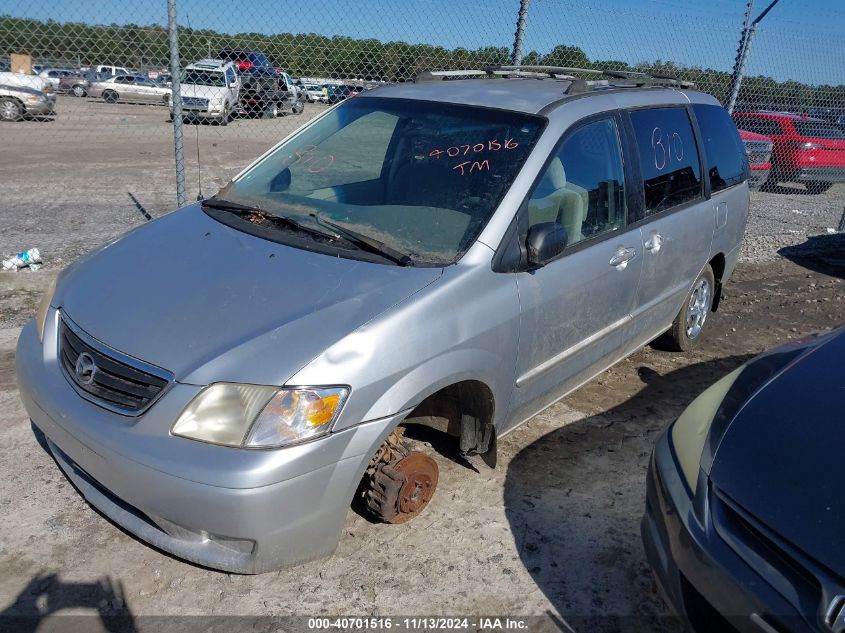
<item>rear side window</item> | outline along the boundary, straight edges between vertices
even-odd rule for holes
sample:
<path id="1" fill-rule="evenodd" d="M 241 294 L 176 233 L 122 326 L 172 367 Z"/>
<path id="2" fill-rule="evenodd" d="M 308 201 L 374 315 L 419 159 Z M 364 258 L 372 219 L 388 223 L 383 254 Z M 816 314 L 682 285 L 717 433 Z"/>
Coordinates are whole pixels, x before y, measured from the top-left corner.
<path id="1" fill-rule="evenodd" d="M 773 119 L 753 116 L 741 116 L 736 118 L 736 126 L 740 129 L 769 136 L 783 134 L 783 130 L 780 124 Z"/>
<path id="2" fill-rule="evenodd" d="M 696 141 L 686 108 L 656 108 L 630 112 L 635 132 L 644 184 L 646 214 L 654 214 L 702 197 L 700 165 Z"/>
<path id="3" fill-rule="evenodd" d="M 798 133 L 802 136 L 815 138 L 832 139 L 845 139 L 845 135 L 841 130 L 834 126 L 821 121 L 801 120 L 795 120 L 793 125 Z"/>
<path id="4" fill-rule="evenodd" d="M 746 178 L 745 151 L 736 127 L 727 112 L 721 106 L 700 104 L 692 106 L 699 126 L 703 143 L 709 182 L 713 192 L 741 183 Z"/>

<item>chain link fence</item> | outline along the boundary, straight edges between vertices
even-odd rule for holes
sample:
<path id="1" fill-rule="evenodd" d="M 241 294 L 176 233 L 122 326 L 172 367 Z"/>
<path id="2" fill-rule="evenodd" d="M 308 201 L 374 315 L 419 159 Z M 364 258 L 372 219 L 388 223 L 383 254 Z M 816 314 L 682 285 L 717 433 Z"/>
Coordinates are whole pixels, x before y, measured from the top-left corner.
<path id="1" fill-rule="evenodd" d="M 808 193 L 842 212 L 845 185 L 828 185 L 835 180 L 837 159 L 845 166 L 845 95 L 845 41 L 841 36 L 845 10 L 830 8 L 822 20 L 791 22 L 774 8 L 764 21 L 749 28 L 770 0 L 751 7 L 742 1 L 621 3 L 616 0 L 487 0 L 481 4 L 431 0 L 404 4 L 386 0 L 352 4 L 331 0 L 281 4 L 260 1 L 236 7 L 218 0 L 176 0 L 181 77 L 183 164 L 175 161 L 172 81 L 167 0 L 140 0 L 134 3 L 9 0 L 0 11 L 0 73 L 0 84 L 47 85 L 55 96 L 55 114 L 0 125 L 4 149 L 0 158 L 8 194 L 0 204 L 0 212 L 23 232 L 49 243 L 57 241 L 57 224 L 69 229 L 58 248 L 70 258 L 144 215 L 162 214 L 175 206 L 177 173 L 183 173 L 187 199 L 213 193 L 257 155 L 335 102 L 383 84 L 408 81 L 424 70 L 480 68 L 490 64 L 508 64 L 516 52 L 523 63 L 670 75 L 691 82 L 728 104 L 735 67 L 746 47 L 745 73 L 736 96 L 737 122 L 749 132 L 776 137 L 769 191 L 786 195 Z M 232 62 L 239 78 L 239 94 L 233 94 L 226 81 L 210 80 L 202 66 L 217 58 Z M 0 96 L 0 112 L 11 118 L 36 109 L 13 95 Z M 802 180 L 799 171 L 811 161 L 831 168 L 829 180 Z M 195 118 L 197 99 L 222 105 L 211 116 Z M 53 220 L 51 227 L 31 220 L 36 207 Z M 782 114 L 750 116 L 762 112 L 797 114 L 781 129 Z M 751 32 L 753 37 L 740 45 L 740 35 Z M 524 29 L 515 28 L 521 13 Z M 2 243 L 3 251 L 19 245 Z"/>

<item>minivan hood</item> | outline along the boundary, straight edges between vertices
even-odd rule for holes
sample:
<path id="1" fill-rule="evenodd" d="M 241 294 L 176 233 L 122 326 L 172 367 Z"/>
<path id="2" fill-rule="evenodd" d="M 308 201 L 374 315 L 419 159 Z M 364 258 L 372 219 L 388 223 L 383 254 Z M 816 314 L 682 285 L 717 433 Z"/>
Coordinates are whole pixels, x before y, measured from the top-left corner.
<path id="1" fill-rule="evenodd" d="M 78 262 L 63 274 L 53 301 L 73 322 L 105 345 L 173 372 L 178 381 L 197 384 L 226 381 L 260 384 L 281 384 L 330 346 L 376 316 L 441 277 L 441 268 L 410 268 L 346 259 L 302 250 L 243 233 L 209 218 L 197 203 L 142 226 Z"/>
<path id="2" fill-rule="evenodd" d="M 843 410 L 842 358 L 845 354 L 845 329 L 805 355 L 755 395 L 731 423 L 718 448 L 710 476 L 714 484 L 759 521 L 810 556 L 822 562 L 839 574 L 845 575 L 845 553 L 839 541 L 845 521 L 845 473 L 842 469 L 842 440 L 845 429 Z"/>

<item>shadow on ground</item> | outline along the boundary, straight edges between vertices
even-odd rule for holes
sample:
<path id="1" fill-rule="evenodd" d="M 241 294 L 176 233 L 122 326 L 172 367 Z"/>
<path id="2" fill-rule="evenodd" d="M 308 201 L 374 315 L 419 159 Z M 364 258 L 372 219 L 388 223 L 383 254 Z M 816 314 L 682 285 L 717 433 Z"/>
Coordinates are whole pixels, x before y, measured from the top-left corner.
<path id="1" fill-rule="evenodd" d="M 750 356 L 734 356 L 688 366 L 662 375 L 644 366 L 637 370 L 644 386 L 637 394 L 617 407 L 552 431 L 520 451 L 510 463 L 506 475 L 504 495 L 505 509 L 521 560 L 568 626 L 577 631 L 636 631 L 681 630 L 656 592 L 643 552 L 638 522 L 630 518 L 643 516 L 647 465 L 655 438 L 705 388 L 747 360 Z M 590 484 L 576 488 L 570 483 L 576 479 Z"/>
<path id="2" fill-rule="evenodd" d="M 845 233 L 835 233 L 818 235 L 810 237 L 803 243 L 782 248 L 777 252 L 787 259 L 810 270 L 831 276 L 845 279 Z"/>
<path id="3" fill-rule="evenodd" d="M 73 609 L 80 616 L 63 616 L 61 622 L 55 621 L 62 629 L 75 623 L 88 631 L 106 631 L 110 633 L 135 633 L 137 629 L 134 616 L 126 605 L 122 583 L 115 583 L 108 576 L 92 583 L 78 582 L 64 582 L 55 574 L 38 574 L 32 578 L 9 606 L 0 613 L 0 630 L 10 633 L 33 633 L 40 630 L 54 630 L 50 618 L 56 618 L 59 612 Z M 99 619 L 99 625 L 91 619 Z M 92 609 L 97 616 L 91 614 Z"/>

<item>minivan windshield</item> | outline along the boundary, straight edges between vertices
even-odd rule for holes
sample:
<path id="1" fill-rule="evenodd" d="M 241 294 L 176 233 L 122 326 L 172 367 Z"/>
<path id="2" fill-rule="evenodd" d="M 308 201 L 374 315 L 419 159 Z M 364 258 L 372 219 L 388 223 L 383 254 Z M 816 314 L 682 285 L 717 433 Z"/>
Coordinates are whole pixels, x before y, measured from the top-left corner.
<path id="1" fill-rule="evenodd" d="M 224 187 L 213 200 L 218 210 L 226 202 L 293 220 L 299 225 L 336 236 L 340 248 L 380 245 L 406 257 L 410 265 L 444 265 L 456 261 L 471 245 L 490 218 L 528 156 L 544 124 L 544 118 L 528 114 L 484 108 L 405 99 L 368 97 L 349 100 L 308 126 L 252 167 L 244 176 Z M 357 239 L 363 236 L 370 244 Z"/>
<path id="2" fill-rule="evenodd" d="M 194 69 L 187 69 L 182 73 L 181 83 L 185 84 L 218 87 L 226 87 L 225 73 L 217 71 L 210 71 Z"/>

